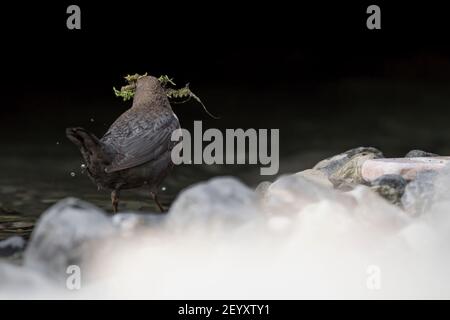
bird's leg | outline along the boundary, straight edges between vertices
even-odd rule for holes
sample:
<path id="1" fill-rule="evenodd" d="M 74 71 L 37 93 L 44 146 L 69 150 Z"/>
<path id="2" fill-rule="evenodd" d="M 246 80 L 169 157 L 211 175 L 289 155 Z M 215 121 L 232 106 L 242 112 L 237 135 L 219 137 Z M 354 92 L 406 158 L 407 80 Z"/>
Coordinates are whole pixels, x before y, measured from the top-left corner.
<path id="1" fill-rule="evenodd" d="M 119 197 L 120 193 L 118 189 L 117 190 L 113 190 L 111 193 L 111 197 L 113 212 L 116 213 L 118 212 Z"/>
<path id="2" fill-rule="evenodd" d="M 161 212 L 165 212 L 164 208 L 163 207 L 160 202 L 159 203 L 158 197 L 156 192 L 151 191 L 150 194 L 150 195 L 157 205 L 160 211 Z"/>

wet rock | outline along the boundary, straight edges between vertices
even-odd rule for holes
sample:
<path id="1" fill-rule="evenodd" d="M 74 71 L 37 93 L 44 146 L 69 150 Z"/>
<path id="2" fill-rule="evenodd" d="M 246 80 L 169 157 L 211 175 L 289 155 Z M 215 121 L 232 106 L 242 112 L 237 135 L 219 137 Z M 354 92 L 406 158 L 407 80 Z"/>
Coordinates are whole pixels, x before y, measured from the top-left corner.
<path id="1" fill-rule="evenodd" d="M 371 185 L 372 190 L 373 190 L 389 202 L 396 205 L 401 204 L 401 199 L 404 193 L 407 182 L 402 176 L 391 174 L 387 174 L 389 175 L 384 175 L 373 181 Z"/>
<path id="2" fill-rule="evenodd" d="M 254 216 L 258 215 L 259 203 L 256 193 L 236 179 L 229 177 L 214 178 L 206 182 L 194 185 L 182 191 L 171 207 L 167 217 L 167 223 L 172 227 L 184 229 L 200 224 L 207 223 L 219 222 L 223 225 L 234 225 L 242 223 Z"/>
<path id="3" fill-rule="evenodd" d="M 405 156 L 405 158 L 409 158 L 424 157 L 436 157 L 440 155 L 436 154 L 420 150 L 410 150 Z"/>
<path id="4" fill-rule="evenodd" d="M 425 171 L 418 173 L 415 180 L 409 183 L 405 190 L 405 194 L 402 198 L 402 203 L 406 211 L 412 215 L 416 216 L 424 214 L 436 216 L 442 215 L 448 218 L 448 213 L 450 205 L 450 195 L 449 191 L 450 181 L 450 164 L 438 171 Z"/>
<path id="5" fill-rule="evenodd" d="M 331 176 L 344 167 L 347 163 L 353 159 L 363 157 L 367 157 L 373 159 L 382 158 L 384 157 L 381 151 L 375 148 L 371 147 L 359 147 L 357 148 L 351 149 L 339 154 L 323 160 L 316 164 L 312 169 L 318 170 L 324 172 L 327 176 Z"/>
<path id="6" fill-rule="evenodd" d="M 360 184 L 349 181 L 340 180 L 336 180 L 335 182 L 334 180 L 334 188 L 342 192 L 348 192 L 354 190 L 357 186 L 361 185 Z"/>
<path id="7" fill-rule="evenodd" d="M 355 155 L 350 159 L 341 167 L 328 177 L 329 179 L 335 187 L 339 188 L 343 185 L 350 185 L 367 184 L 367 182 L 364 178 L 362 172 L 362 168 L 364 163 L 368 160 L 374 159 L 377 155 L 376 153 L 366 152 L 362 152 Z"/>
<path id="8" fill-rule="evenodd" d="M 100 242 L 115 234 L 116 230 L 111 220 L 103 211 L 92 205 L 83 201 L 73 198 L 67 198 L 50 207 L 42 216 L 32 234 L 31 240 L 24 254 L 24 266 L 41 272 L 54 279 L 63 279 L 67 276 L 66 271 L 69 265 L 77 265 L 81 267 L 85 266 L 87 261 L 94 261 L 95 257 L 89 255 L 94 252 L 93 248 L 101 243 Z"/>
<path id="9" fill-rule="evenodd" d="M 436 199 L 436 180 L 439 174 L 435 171 L 424 171 L 418 173 L 415 180 L 411 181 L 406 187 L 403 195 L 401 199 L 401 203 L 403 207 L 407 212 L 413 216 L 418 216 L 430 210 L 432 206 Z"/>

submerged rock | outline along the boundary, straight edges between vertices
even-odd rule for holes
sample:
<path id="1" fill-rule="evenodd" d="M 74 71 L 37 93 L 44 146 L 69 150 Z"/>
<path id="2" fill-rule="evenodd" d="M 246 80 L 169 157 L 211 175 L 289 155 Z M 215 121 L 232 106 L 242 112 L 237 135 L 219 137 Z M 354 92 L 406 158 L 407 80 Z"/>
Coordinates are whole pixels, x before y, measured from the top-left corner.
<path id="1" fill-rule="evenodd" d="M 405 156 L 405 158 L 425 157 L 436 157 L 440 155 L 436 154 L 420 150 L 410 150 Z"/>
<path id="2" fill-rule="evenodd" d="M 393 174 L 387 174 L 389 175 L 384 175 L 378 178 L 372 182 L 371 187 L 372 189 L 389 202 L 393 204 L 397 205 L 401 204 L 401 199 L 404 193 L 407 182 L 402 176 Z"/>

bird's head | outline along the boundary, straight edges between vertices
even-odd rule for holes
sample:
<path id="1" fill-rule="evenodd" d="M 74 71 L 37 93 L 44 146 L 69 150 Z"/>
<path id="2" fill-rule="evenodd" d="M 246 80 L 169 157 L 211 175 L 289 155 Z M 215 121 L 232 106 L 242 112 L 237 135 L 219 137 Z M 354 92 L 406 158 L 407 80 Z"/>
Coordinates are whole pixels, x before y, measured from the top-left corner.
<path id="1" fill-rule="evenodd" d="M 161 86 L 161 80 L 152 76 L 148 76 L 147 73 L 143 75 L 136 74 L 132 75 L 128 75 L 124 77 L 128 84 L 124 86 L 119 90 L 113 87 L 116 96 L 121 97 L 126 101 L 132 99 L 135 95 L 138 90 L 138 95 L 141 95 L 146 92 L 149 93 L 161 93 L 163 90 Z"/>
<path id="2" fill-rule="evenodd" d="M 173 89 L 177 85 L 172 81 L 174 80 L 166 75 L 163 75 L 158 78 L 146 74 L 142 75 L 137 74 L 131 75 L 127 75 L 125 78 L 129 85 L 124 86 L 119 90 L 113 87 L 114 92 L 116 96 L 121 97 L 125 101 L 133 99 L 133 106 L 141 106 L 147 104 L 151 100 L 156 99 L 160 100 L 161 96 L 164 96 L 168 98 L 174 103 L 183 103 L 188 101 L 192 98 L 201 104 L 206 113 L 213 118 L 218 119 L 208 111 L 202 102 L 190 89 L 188 84 L 184 87 L 177 89 Z M 170 108 L 170 103 L 164 103 L 164 105 Z"/>
<path id="3" fill-rule="evenodd" d="M 147 91 L 145 92 L 160 93 L 164 93 L 163 89 L 160 82 L 157 78 L 152 76 L 144 75 L 145 76 L 140 76 L 135 82 L 135 89 L 136 95 L 137 93 Z"/>

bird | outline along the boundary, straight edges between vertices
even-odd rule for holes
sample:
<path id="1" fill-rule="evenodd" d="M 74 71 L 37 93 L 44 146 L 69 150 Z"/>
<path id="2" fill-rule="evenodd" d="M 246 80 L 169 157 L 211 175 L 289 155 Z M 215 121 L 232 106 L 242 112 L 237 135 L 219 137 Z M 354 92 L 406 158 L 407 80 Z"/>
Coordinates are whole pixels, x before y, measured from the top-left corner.
<path id="1" fill-rule="evenodd" d="M 113 212 L 118 213 L 120 190 L 137 188 L 145 186 L 149 188 L 151 197 L 155 202 L 161 212 L 165 211 L 158 198 L 159 186 L 172 169 L 174 164 L 171 159 L 171 151 L 177 143 L 171 139 L 172 133 L 177 130 L 181 130 L 179 121 L 172 109 L 166 93 L 159 80 L 152 76 L 145 75 L 137 79 L 135 83 L 135 91 L 131 108 L 126 111 L 117 118 L 100 140 L 82 127 L 73 127 L 65 129 L 67 138 L 77 146 L 83 158 L 85 171 L 93 183 L 100 189 L 111 189 L 111 200 Z"/>

